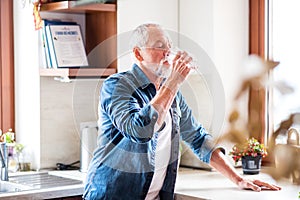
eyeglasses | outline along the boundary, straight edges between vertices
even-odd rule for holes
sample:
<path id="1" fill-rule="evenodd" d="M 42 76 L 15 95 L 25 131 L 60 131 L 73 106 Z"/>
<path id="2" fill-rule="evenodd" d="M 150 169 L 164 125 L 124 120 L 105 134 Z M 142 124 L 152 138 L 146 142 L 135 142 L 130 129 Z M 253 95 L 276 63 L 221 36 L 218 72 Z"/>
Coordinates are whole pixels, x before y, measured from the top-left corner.
<path id="1" fill-rule="evenodd" d="M 171 49 L 172 45 L 170 43 L 166 43 L 162 41 L 159 40 L 155 42 L 153 46 L 140 47 L 142 48 L 151 49 L 162 50 L 169 51 L 167 50 Z"/>

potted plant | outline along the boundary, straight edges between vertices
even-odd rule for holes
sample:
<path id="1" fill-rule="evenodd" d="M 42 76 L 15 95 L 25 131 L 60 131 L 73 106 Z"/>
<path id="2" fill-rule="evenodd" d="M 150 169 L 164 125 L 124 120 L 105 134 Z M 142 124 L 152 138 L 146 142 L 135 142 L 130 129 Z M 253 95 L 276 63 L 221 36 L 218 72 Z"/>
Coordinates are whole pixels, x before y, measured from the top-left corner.
<path id="1" fill-rule="evenodd" d="M 262 145 L 258 140 L 254 138 L 249 138 L 251 139 L 247 139 L 244 143 L 234 145 L 232 149 L 229 153 L 232 157 L 236 164 L 239 160 L 242 160 L 242 165 L 244 175 L 245 174 L 258 174 L 260 170 L 261 166 L 261 162 L 262 158 L 267 156 L 267 152 L 265 147 L 263 143 Z"/>

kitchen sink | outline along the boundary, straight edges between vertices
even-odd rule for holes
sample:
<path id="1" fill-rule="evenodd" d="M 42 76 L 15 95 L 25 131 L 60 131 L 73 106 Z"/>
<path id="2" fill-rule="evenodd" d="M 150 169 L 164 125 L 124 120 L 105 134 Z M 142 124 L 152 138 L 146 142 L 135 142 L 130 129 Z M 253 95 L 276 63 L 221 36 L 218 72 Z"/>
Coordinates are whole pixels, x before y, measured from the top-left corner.
<path id="1" fill-rule="evenodd" d="M 39 173 L 34 173 L 9 176 L 9 181 L 0 181 L 0 194 L 7 193 L 18 192 L 32 190 L 46 189 L 50 188 L 66 186 L 77 185 L 82 185 L 83 183 L 81 180 L 73 179 L 50 174 L 47 172 L 37 172 Z"/>
<path id="2" fill-rule="evenodd" d="M 17 192 L 28 190 L 33 189 L 29 186 L 24 185 L 11 182 L 5 181 L 0 181 L 0 193 Z"/>
<path id="3" fill-rule="evenodd" d="M 33 189 L 41 189 L 57 187 L 74 185 L 83 184 L 83 182 L 79 180 L 68 178 L 63 177 L 50 174 L 47 172 L 41 172 L 43 173 L 38 173 L 23 175 L 21 175 L 9 177 L 10 182 L 22 185 L 27 186 Z"/>
<path id="4" fill-rule="evenodd" d="M 55 199 L 59 199 L 63 197 L 67 197 L 82 196 L 83 190 L 83 178 L 81 178 L 81 172 L 77 173 L 80 173 L 80 177 L 76 177 L 70 176 L 70 173 L 58 173 L 55 171 L 39 172 L 30 172 L 13 173 L 9 174 L 9 181 L 0 181 L 0 200 L 2 198 L 11 200 L 18 199 Z"/>

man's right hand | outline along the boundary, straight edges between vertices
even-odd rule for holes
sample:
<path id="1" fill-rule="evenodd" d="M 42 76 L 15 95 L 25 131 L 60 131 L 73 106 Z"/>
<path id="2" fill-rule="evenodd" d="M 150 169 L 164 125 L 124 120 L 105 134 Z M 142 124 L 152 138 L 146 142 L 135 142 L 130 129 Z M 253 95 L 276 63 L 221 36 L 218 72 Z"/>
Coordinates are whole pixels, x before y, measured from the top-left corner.
<path id="1" fill-rule="evenodd" d="M 159 90 L 156 96 L 152 99 L 151 103 L 157 111 L 158 111 L 159 115 L 157 122 L 158 126 L 161 126 L 163 123 L 166 115 L 171 106 L 172 103 L 179 89 L 179 88 L 185 80 L 189 73 L 191 69 L 187 64 L 193 59 L 185 52 L 178 52 L 169 67 L 171 67 L 171 72 L 168 78 L 167 78 L 165 82 Z"/>
<path id="2" fill-rule="evenodd" d="M 187 54 L 187 52 L 183 51 L 184 52 L 178 51 L 170 66 L 172 68 L 171 72 L 169 76 L 166 80 L 164 84 L 164 86 L 169 88 L 169 89 L 175 93 L 177 93 L 177 92 L 179 88 L 185 80 L 188 75 L 189 74 L 191 69 L 188 65 L 192 60 L 192 57 Z"/>

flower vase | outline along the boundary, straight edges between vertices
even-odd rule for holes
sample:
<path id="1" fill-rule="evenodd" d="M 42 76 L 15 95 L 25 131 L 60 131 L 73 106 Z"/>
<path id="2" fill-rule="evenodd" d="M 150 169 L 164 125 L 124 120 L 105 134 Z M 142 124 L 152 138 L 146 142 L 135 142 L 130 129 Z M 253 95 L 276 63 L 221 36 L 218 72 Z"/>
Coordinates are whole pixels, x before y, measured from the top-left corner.
<path id="1" fill-rule="evenodd" d="M 18 154 L 18 168 L 19 166 L 18 170 L 21 171 L 30 171 L 31 169 L 31 164 L 28 160 L 28 158 L 23 154 L 25 153 L 21 152 L 19 153 Z"/>
<path id="2" fill-rule="evenodd" d="M 256 157 L 250 156 L 243 156 L 242 159 L 242 163 L 243 173 L 246 174 L 254 175 L 255 174 L 259 174 L 261 166 L 262 155 L 257 155 Z"/>

